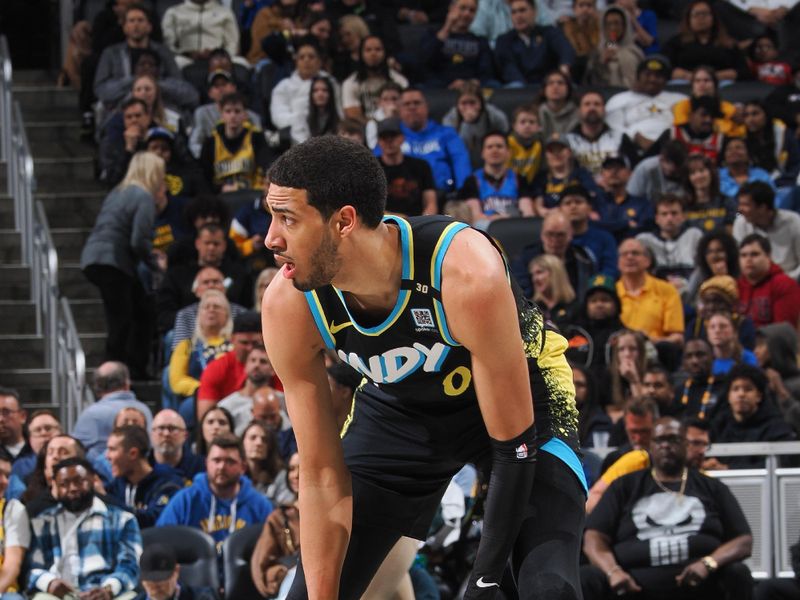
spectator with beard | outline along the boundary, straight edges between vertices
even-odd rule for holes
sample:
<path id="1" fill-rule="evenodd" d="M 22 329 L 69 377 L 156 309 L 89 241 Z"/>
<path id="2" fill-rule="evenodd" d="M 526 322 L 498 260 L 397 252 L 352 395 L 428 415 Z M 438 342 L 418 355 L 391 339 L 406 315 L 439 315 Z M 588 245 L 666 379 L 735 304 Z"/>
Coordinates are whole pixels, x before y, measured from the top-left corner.
<path id="1" fill-rule="evenodd" d="M 393 81 L 403 88 L 407 87 L 408 81 L 405 77 L 395 70 L 389 67 L 383 41 L 375 35 L 369 35 L 362 40 L 359 51 L 359 62 L 357 70 L 344 80 L 342 86 L 342 105 L 345 116 L 359 119 L 363 121 L 372 118 L 374 113 L 378 106 L 378 100 L 379 92 L 383 85 L 389 81 Z"/>
<path id="2" fill-rule="evenodd" d="M 714 443 L 765 442 L 794 440 L 796 435 L 767 395 L 768 380 L 762 370 L 756 367 L 740 363 L 728 373 L 725 395 L 728 410 L 720 412 L 712 422 L 712 433 L 711 438 Z M 719 459 L 731 469 L 756 468 L 763 468 L 765 463 L 764 456 L 732 456 Z"/>
<path id="3" fill-rule="evenodd" d="M 206 473 L 200 473 L 194 479 L 192 485 L 178 492 L 171 500 L 158 519 L 157 526 L 182 525 L 198 528 L 211 536 L 216 543 L 221 543 L 234 531 L 256 523 L 261 525 L 272 510 L 272 503 L 255 490 L 245 474 L 244 452 L 240 441 L 231 434 L 221 434 L 211 441 L 206 462 Z"/>
<path id="4" fill-rule="evenodd" d="M 187 443 L 188 434 L 186 424 L 182 417 L 173 409 L 163 409 L 154 416 L 151 429 L 151 449 L 148 459 L 150 463 L 154 468 L 158 465 L 169 467 L 188 485 L 196 474 L 205 471 L 205 465 L 203 459 L 191 452 Z"/>
<path id="5" fill-rule="evenodd" d="M 613 278 L 603 274 L 598 274 L 589 279 L 582 306 L 571 325 L 566 327 L 563 333 L 570 343 L 567 355 L 571 362 L 581 364 L 593 373 L 595 378 L 599 379 L 604 375 L 609 354 L 607 346 L 609 340 L 614 333 L 624 328 L 619 318 L 621 307 Z"/>
<path id="6" fill-rule="evenodd" d="M 619 274 L 617 266 L 618 259 L 616 242 L 611 234 L 596 225 L 590 218 L 593 209 L 589 192 L 581 186 L 569 186 L 562 192 L 559 207 L 560 211 L 569 219 L 572 230 L 573 243 L 584 248 L 595 260 L 598 273 L 605 274 L 612 278 L 616 278 Z"/>
<path id="7" fill-rule="evenodd" d="M 114 135 L 115 132 L 105 129 L 100 144 L 98 163 L 100 171 L 99 180 L 114 185 L 121 181 L 129 167 L 132 157 L 139 151 L 145 148 L 147 131 L 156 125 L 153 121 L 146 102 L 138 98 L 130 98 L 122 103 L 120 109 L 122 116 L 123 128 L 120 135 Z"/>
<path id="8" fill-rule="evenodd" d="M 255 347 L 248 354 L 244 365 L 245 379 L 243 387 L 222 399 L 217 405 L 228 410 L 233 417 L 235 426 L 234 431 L 237 435 L 241 435 L 247 425 L 253 418 L 253 405 L 255 392 L 265 386 L 275 386 L 279 384 L 278 380 L 265 349 L 261 347 Z M 271 387 L 272 393 L 280 394 Z"/>
<path id="9" fill-rule="evenodd" d="M 106 454 L 111 466 L 113 478 L 107 491 L 134 514 L 141 528 L 153 526 L 161 512 L 174 494 L 183 487 L 183 481 L 171 468 L 158 464 L 151 466 L 147 458 L 150 448 L 146 430 L 134 425 L 126 425 L 114 429 L 108 439 Z"/>
<path id="10" fill-rule="evenodd" d="M 740 506 L 728 488 L 720 481 L 706 476 L 687 465 L 686 432 L 676 419 L 668 417 L 658 421 L 651 444 L 652 468 L 639 470 L 618 479 L 611 484 L 588 519 L 583 550 L 591 563 L 581 568 L 583 594 L 586 598 L 603 599 L 641 592 L 649 598 L 669 598 L 678 599 L 724 597 L 738 599 L 751 598 L 752 580 L 749 570 L 741 561 L 751 555 L 752 535 Z M 675 523 L 682 523 L 677 532 Z"/>
<path id="11" fill-rule="evenodd" d="M 495 82 L 492 53 L 487 39 L 469 32 L 477 10 L 477 0 L 452 0 L 444 23 L 438 31 L 429 30 L 420 41 L 420 55 L 426 59 L 425 84 L 434 87 L 447 87 L 451 89 L 459 89 L 467 82 L 492 86 Z"/>
<path id="12" fill-rule="evenodd" d="M 722 469 L 727 468 L 715 458 L 706 458 L 706 452 L 711 448 L 710 437 L 710 422 L 695 418 L 688 418 L 681 421 L 686 430 L 686 437 L 687 449 L 686 464 L 691 468 L 706 470 L 705 471 Z"/>
<path id="13" fill-rule="evenodd" d="M 32 538 L 30 551 L 31 565 L 28 589 L 63 598 L 67 593 L 101 600 L 127 600 L 136 596 L 133 590 L 139 582 L 138 558 L 142 550 L 140 530 L 133 515 L 125 510 L 106 503 L 96 496 L 93 487 L 94 472 L 90 463 L 83 458 L 69 458 L 55 465 L 54 471 L 57 505 L 45 510 L 31 520 Z"/>
<path id="14" fill-rule="evenodd" d="M 662 416 L 667 416 L 671 414 L 674 397 L 674 388 L 670 377 L 670 373 L 661 365 L 656 363 L 652 363 L 647 368 L 642 379 L 641 390 L 643 399 L 654 402 L 658 409 L 658 414 Z"/>
<path id="15" fill-rule="evenodd" d="M 601 173 L 601 166 L 607 158 L 625 156 L 629 161 L 636 158 L 637 151 L 633 143 L 626 135 L 611 129 L 605 121 L 605 101 L 599 90 L 590 89 L 583 92 L 579 98 L 578 107 L 579 124 L 567 133 L 567 139 L 575 157 L 580 165 L 592 173 L 595 178 L 599 180 Z"/>

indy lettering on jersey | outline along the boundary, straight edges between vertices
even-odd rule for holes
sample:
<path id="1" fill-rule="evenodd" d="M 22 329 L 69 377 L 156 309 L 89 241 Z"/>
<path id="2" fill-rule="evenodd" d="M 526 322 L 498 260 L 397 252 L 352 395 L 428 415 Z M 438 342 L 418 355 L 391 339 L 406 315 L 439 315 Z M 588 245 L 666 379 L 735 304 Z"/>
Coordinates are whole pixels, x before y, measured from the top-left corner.
<path id="1" fill-rule="evenodd" d="M 389 384 L 398 382 L 404 379 L 421 368 L 425 372 L 439 372 L 449 351 L 450 347 L 440 342 L 435 343 L 430 349 L 421 343 L 415 342 L 411 347 L 407 346 L 392 349 L 365 359 L 352 352 L 348 354 L 341 350 L 337 350 L 339 357 L 353 368 L 377 384 Z"/>

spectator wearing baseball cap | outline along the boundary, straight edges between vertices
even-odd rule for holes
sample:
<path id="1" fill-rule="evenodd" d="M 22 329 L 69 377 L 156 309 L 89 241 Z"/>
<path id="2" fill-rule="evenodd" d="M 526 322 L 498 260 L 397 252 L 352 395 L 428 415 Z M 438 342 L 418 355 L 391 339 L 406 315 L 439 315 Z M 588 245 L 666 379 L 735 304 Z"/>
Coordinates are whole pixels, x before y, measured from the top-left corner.
<path id="1" fill-rule="evenodd" d="M 631 90 L 621 92 L 611 97 L 606 104 L 606 121 L 612 129 L 626 135 L 634 141 L 643 153 L 647 152 L 659 137 L 672 126 L 673 120 L 672 108 L 674 104 L 686 97 L 682 94 L 666 91 L 665 86 L 670 77 L 670 63 L 664 56 L 653 55 L 644 59 L 638 66 L 636 82 Z"/>
<path id="2" fill-rule="evenodd" d="M 531 193 L 535 203 L 536 214 L 543 217 L 549 212 L 557 208 L 560 200 L 561 194 L 569 185 L 581 185 L 594 197 L 601 193 L 590 172 L 580 166 L 574 158 L 567 136 L 559 134 L 552 134 L 546 140 L 544 146 L 545 164 L 546 168 L 541 170 L 535 178 L 532 184 Z"/>
<path id="3" fill-rule="evenodd" d="M 402 146 L 405 140 L 399 118 L 391 117 L 377 122 L 377 139 L 380 150 L 379 161 L 384 171 L 387 181 L 387 193 L 386 212 L 408 216 L 433 215 L 438 213 L 438 200 L 432 172 L 428 163 L 422 159 L 404 155 L 402 151 Z"/>
<path id="4" fill-rule="evenodd" d="M 194 126 L 190 135 L 189 144 L 190 151 L 195 158 L 199 158 L 204 140 L 211 135 L 221 116 L 221 104 L 222 98 L 237 91 L 237 85 L 231 72 L 223 69 L 215 69 L 207 75 L 208 97 L 213 102 L 200 106 L 195 110 L 193 120 Z M 261 119 L 256 113 L 247 109 L 248 121 L 255 129 L 261 130 Z"/>
<path id="5" fill-rule="evenodd" d="M 599 216 L 599 225 L 611 234 L 619 241 L 651 228 L 653 217 L 653 208 L 649 199 L 629 192 L 629 182 L 631 178 L 630 164 L 626 156 L 612 156 L 605 159 L 601 166 L 601 185 L 603 193 L 599 197 L 596 203 L 596 209 Z"/>
<path id="6" fill-rule="evenodd" d="M 210 600 L 213 596 L 210 590 L 196 593 L 192 588 L 180 585 L 179 581 L 180 567 L 177 561 L 175 552 L 169 545 L 154 543 L 144 547 L 140 560 L 140 583 L 144 590 L 135 600 Z"/>
<path id="7" fill-rule="evenodd" d="M 148 130 L 145 140 L 146 150 L 155 153 L 163 159 L 166 165 L 165 181 L 166 185 L 166 196 L 156 201 L 156 215 L 153 247 L 155 251 L 166 253 L 173 242 L 192 237 L 193 233 L 184 216 L 184 210 L 191 199 L 210 190 L 194 162 L 184 161 L 175 150 L 175 135 L 167 129 L 160 127 L 153 127 Z"/>
<path id="8" fill-rule="evenodd" d="M 584 248 L 591 255 L 597 266 L 598 271 L 614 279 L 618 276 L 617 261 L 617 245 L 613 236 L 590 219 L 590 215 L 594 211 L 593 200 L 590 193 L 581 185 L 569 185 L 560 195 L 559 209 L 568 219 L 572 228 L 573 243 Z"/>

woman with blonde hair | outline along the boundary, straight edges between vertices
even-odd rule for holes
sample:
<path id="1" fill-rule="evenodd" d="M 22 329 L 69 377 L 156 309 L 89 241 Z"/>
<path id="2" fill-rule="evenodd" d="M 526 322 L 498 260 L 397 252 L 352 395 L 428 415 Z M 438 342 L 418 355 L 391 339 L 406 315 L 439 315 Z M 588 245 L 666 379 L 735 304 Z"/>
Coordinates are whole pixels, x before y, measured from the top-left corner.
<path id="1" fill-rule="evenodd" d="M 334 55 L 333 64 L 333 75 L 339 81 L 344 81 L 358 68 L 362 41 L 369 35 L 369 28 L 364 19 L 357 15 L 348 14 L 341 17 L 338 22 L 338 48 Z"/>
<path id="2" fill-rule="evenodd" d="M 147 105 L 152 121 L 159 125 L 175 133 L 179 131 L 181 127 L 181 117 L 179 113 L 169 108 L 165 107 L 162 97 L 161 89 L 157 80 L 149 75 L 145 74 L 139 76 L 134 79 L 131 89 L 131 96 L 143 100 Z"/>
<path id="3" fill-rule="evenodd" d="M 133 156 L 124 179 L 106 197 L 81 255 L 81 268 L 89 281 L 99 288 L 105 312 L 107 333 L 105 358 L 122 362 L 129 366 L 133 379 L 146 377 L 154 322 L 154 307 L 139 277 L 140 266 L 150 270 L 157 269 L 152 254 L 156 202 L 164 202 L 166 194 L 164 161 L 154 153 L 142 152 Z"/>
<path id="4" fill-rule="evenodd" d="M 185 339 L 178 343 L 172 353 L 169 365 L 169 382 L 172 392 L 183 397 L 192 396 L 200 385 L 200 378 L 207 365 L 217 357 L 233 349 L 230 340 L 233 327 L 230 305 L 224 293 L 215 289 L 209 289 L 203 293 L 200 300 L 194 334 L 191 339 Z"/>
<path id="5" fill-rule="evenodd" d="M 542 254 L 530 261 L 529 270 L 533 287 L 533 293 L 532 300 L 537 303 L 545 319 L 551 321 L 558 326 L 569 320 L 576 305 L 576 294 L 570 282 L 562 261 L 557 256 Z"/>

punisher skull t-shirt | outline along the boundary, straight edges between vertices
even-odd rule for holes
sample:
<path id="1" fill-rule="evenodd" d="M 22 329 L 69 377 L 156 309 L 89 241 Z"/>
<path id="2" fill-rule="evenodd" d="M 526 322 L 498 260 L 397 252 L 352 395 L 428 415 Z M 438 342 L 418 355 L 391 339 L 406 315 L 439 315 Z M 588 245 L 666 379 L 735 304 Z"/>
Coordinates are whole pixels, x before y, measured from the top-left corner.
<path id="1" fill-rule="evenodd" d="M 681 481 L 662 483 L 671 493 L 663 491 L 653 479 L 649 468 L 624 476 L 613 482 L 587 520 L 587 528 L 597 530 L 609 536 L 612 549 L 618 562 L 645 589 L 675 587 L 675 578 L 686 565 L 711 553 L 723 543 L 735 537 L 750 533 L 750 528 L 738 503 L 728 488 L 720 481 L 707 476 L 694 469 L 690 469 L 684 494 L 680 494 Z"/>

